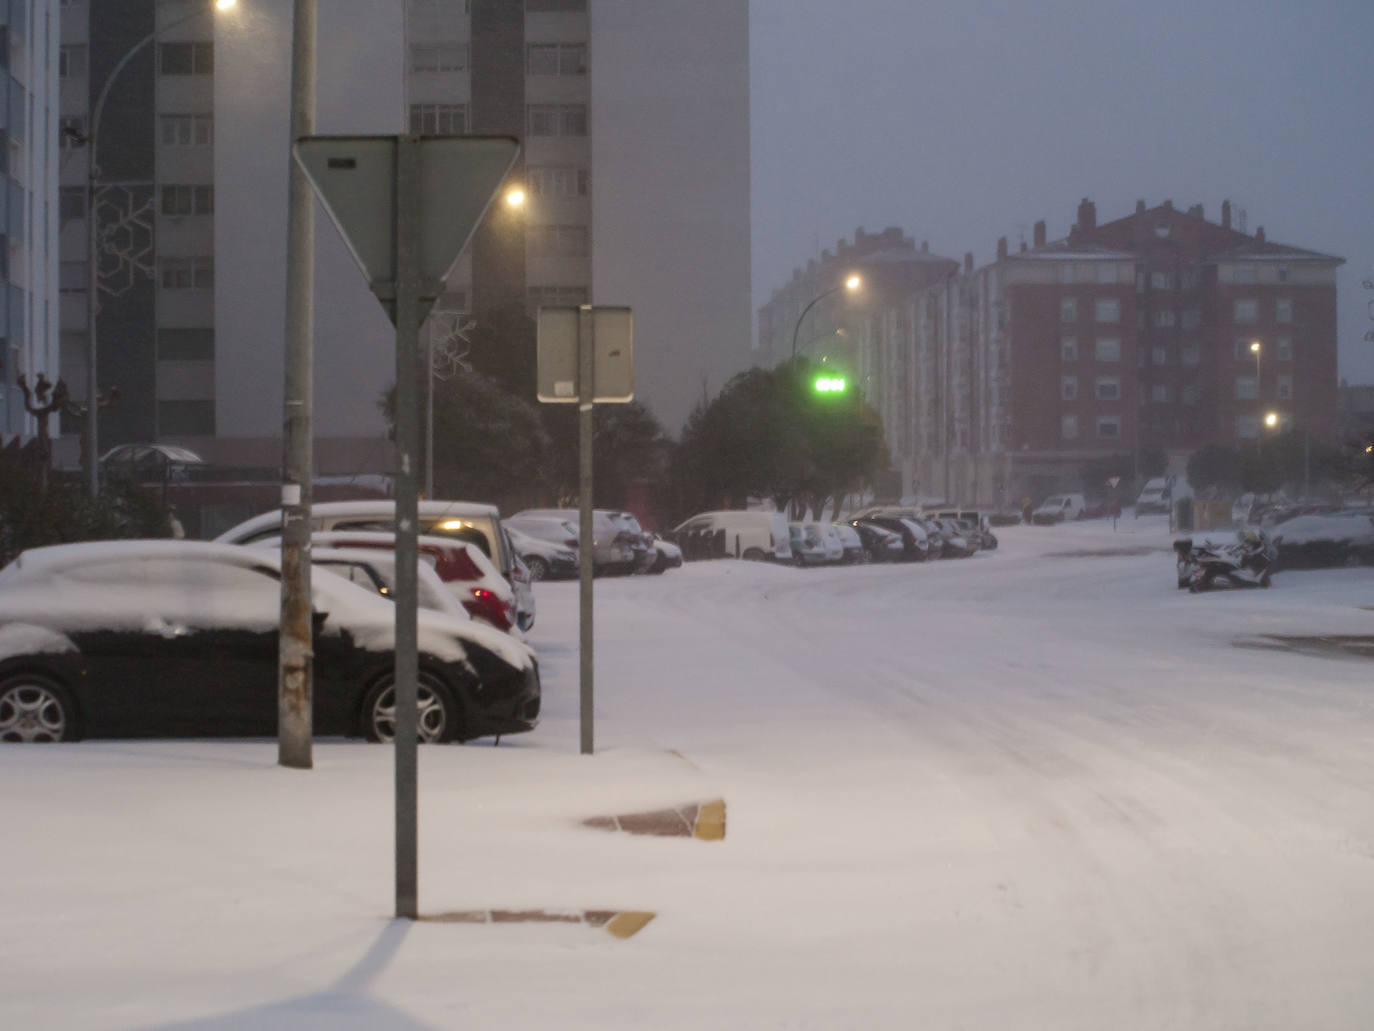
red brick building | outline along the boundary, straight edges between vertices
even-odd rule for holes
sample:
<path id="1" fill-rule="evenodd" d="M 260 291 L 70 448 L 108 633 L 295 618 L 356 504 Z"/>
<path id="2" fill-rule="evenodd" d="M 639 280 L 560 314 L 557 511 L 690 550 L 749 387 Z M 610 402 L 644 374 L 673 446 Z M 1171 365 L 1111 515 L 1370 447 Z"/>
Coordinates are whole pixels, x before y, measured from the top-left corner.
<path id="1" fill-rule="evenodd" d="M 1207 221 L 1200 205 L 1183 212 L 1166 203 L 1099 226 L 1093 202 L 1084 199 L 1068 237 L 1047 243 L 1044 222 L 1035 225 L 1033 245 L 1010 254 L 1003 238 L 996 262 L 975 271 L 970 260 L 939 282 L 870 310 L 858 332 L 861 378 L 881 415 L 905 494 L 996 506 L 1079 486 L 1085 459 L 1162 448 L 1179 469 L 1194 449 L 1211 442 L 1243 446 L 1289 426 L 1310 432 L 1316 440 L 1335 441 L 1337 429 L 1336 257 L 1270 242 L 1261 227 L 1251 236 L 1233 227 L 1229 202 L 1217 223 Z"/>

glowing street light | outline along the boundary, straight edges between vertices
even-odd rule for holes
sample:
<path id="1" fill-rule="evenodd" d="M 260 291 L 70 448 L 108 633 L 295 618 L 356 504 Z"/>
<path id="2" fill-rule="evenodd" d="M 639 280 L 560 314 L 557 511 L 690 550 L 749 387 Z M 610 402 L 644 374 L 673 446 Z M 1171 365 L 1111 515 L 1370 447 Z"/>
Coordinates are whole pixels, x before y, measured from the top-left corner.
<path id="1" fill-rule="evenodd" d="M 1277 413 L 1272 411 L 1265 414 L 1264 421 L 1265 426 L 1271 429 L 1275 428 L 1278 425 L 1279 417 Z"/>
<path id="2" fill-rule="evenodd" d="M 853 292 L 859 289 L 862 285 L 862 278 L 856 274 L 850 274 L 842 283 L 823 292 L 810 301 L 802 311 L 795 323 L 792 336 L 791 361 L 795 363 L 798 335 L 801 324 L 808 312 L 821 300 L 842 290 Z"/>
<path id="3" fill-rule="evenodd" d="M 513 186 L 505 193 L 505 201 L 507 205 L 512 208 L 519 208 L 523 206 L 526 200 L 526 195 L 524 190 L 518 186 Z"/>

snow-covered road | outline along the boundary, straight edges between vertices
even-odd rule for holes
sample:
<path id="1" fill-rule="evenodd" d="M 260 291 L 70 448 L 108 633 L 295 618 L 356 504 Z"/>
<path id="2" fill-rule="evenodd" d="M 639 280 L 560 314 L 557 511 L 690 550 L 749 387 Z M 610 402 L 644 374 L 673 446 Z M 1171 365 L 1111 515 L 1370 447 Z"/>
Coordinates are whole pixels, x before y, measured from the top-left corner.
<path id="1" fill-rule="evenodd" d="M 546 716 L 537 732 L 501 744 L 422 750 L 421 908 L 428 913 L 507 907 L 650 909 L 658 917 L 628 942 L 576 925 L 391 924 L 390 752 L 359 744 L 321 743 L 311 773 L 278 770 L 271 742 L 85 743 L 64 748 L 1 749 L 0 850 L 0 1025 L 17 1027 L 646 1028 L 1371 1028 L 1374 1020 L 1374 677 L 1368 661 L 1279 647 L 1273 638 L 1374 634 L 1374 569 L 1279 574 L 1273 590 L 1193 596 L 1177 590 L 1162 519 L 1001 530 L 1002 549 L 961 562 L 805 570 L 732 562 L 696 563 L 662 576 L 597 582 L 598 755 L 578 756 L 576 584 L 541 584 L 534 643 L 544 665 Z M 587 830 L 581 820 L 717 797 L 729 805 L 724 843 Z"/>

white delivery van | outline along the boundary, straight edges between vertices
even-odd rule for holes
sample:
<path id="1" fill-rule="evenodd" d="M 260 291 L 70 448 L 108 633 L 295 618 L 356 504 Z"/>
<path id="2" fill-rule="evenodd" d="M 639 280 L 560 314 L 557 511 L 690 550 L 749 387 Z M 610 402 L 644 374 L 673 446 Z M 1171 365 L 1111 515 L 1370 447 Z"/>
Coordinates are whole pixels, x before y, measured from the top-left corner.
<path id="1" fill-rule="evenodd" d="M 1056 494 L 1047 498 L 1032 512 L 1032 522 L 1038 524 L 1056 523 L 1081 518 L 1086 506 L 1085 497 L 1081 494 Z"/>
<path id="2" fill-rule="evenodd" d="M 754 560 L 772 560 L 788 562 L 792 560 L 788 522 L 784 513 L 777 512 L 734 510 L 698 513 L 672 530 L 671 539 L 681 547 L 686 558 L 736 557 Z"/>
<path id="3" fill-rule="evenodd" d="M 1165 477 L 1149 479 L 1142 489 L 1135 502 L 1135 515 L 1139 515 L 1151 512 L 1168 512 L 1170 508 L 1172 497 L 1171 485 L 1169 479 Z"/>

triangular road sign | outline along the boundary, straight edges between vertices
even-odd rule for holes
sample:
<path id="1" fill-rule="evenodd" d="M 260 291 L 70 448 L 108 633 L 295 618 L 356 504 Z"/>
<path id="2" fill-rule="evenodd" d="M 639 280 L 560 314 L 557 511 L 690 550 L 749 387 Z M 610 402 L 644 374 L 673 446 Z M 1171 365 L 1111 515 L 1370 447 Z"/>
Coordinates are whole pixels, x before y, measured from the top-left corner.
<path id="1" fill-rule="evenodd" d="M 295 156 L 375 294 L 395 322 L 395 264 L 397 136 L 345 137 L 319 136 L 299 138 L 294 147 Z M 437 136 L 420 138 L 421 274 L 429 287 L 419 301 L 421 321 L 435 302 L 445 277 L 465 247 L 518 156 L 520 144 L 515 138 L 500 136 Z"/>

